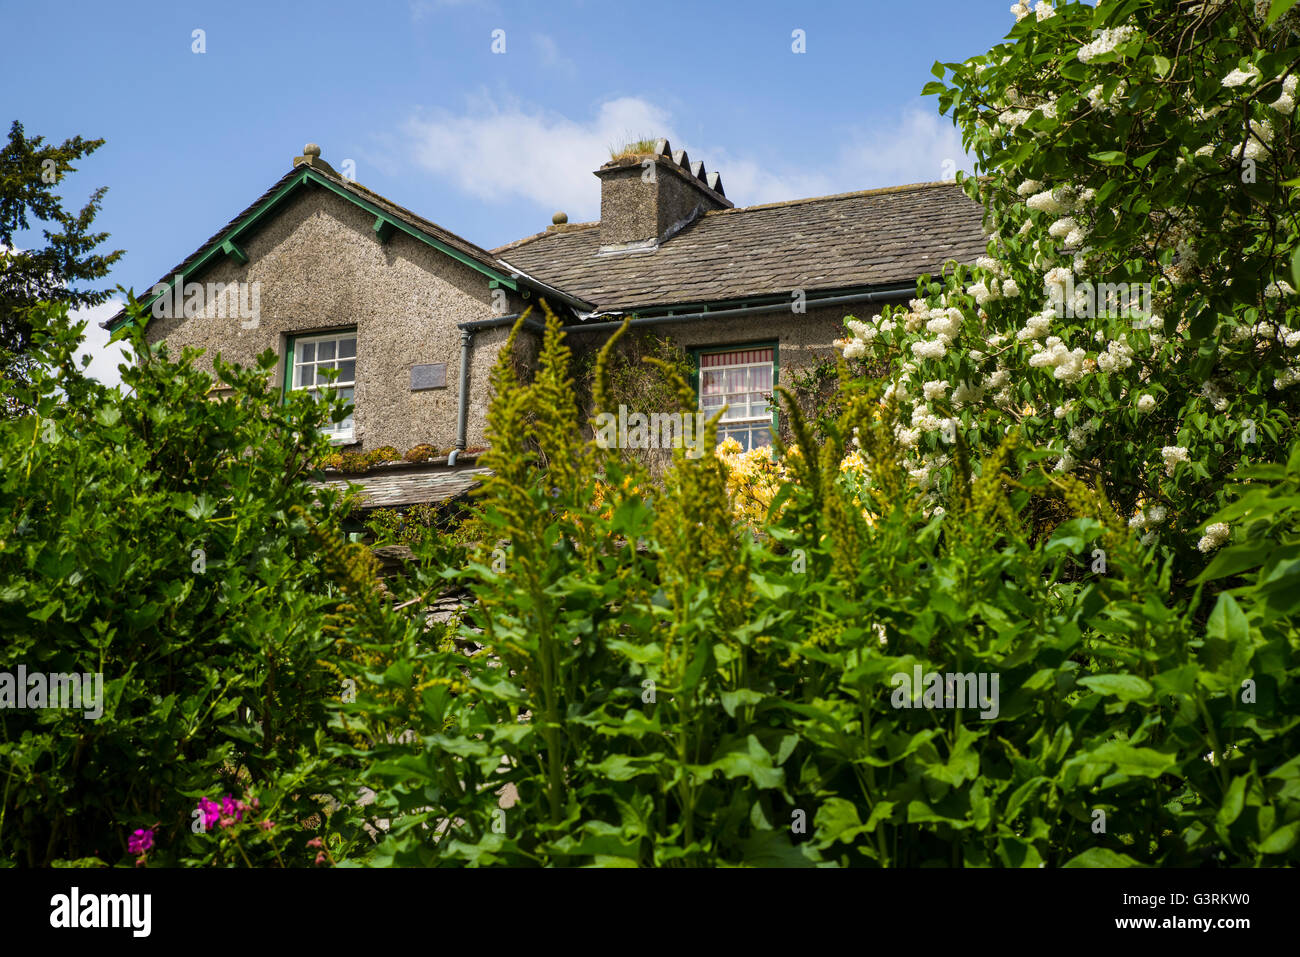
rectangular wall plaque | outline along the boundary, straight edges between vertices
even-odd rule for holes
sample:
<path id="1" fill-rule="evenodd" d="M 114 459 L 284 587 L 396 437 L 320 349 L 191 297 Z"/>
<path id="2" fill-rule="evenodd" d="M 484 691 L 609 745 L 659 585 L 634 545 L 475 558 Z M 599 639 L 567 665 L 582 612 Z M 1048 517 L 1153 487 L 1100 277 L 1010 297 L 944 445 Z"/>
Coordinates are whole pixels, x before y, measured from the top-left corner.
<path id="1" fill-rule="evenodd" d="M 411 367 L 411 391 L 419 391 L 446 387 L 446 363 L 418 364 Z"/>

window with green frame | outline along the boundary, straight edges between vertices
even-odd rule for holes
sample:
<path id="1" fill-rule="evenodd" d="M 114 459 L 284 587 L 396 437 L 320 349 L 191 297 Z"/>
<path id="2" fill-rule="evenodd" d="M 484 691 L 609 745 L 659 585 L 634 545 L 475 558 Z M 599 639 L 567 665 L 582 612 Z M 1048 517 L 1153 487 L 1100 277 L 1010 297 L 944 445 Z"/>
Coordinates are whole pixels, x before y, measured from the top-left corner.
<path id="1" fill-rule="evenodd" d="M 357 338 L 355 329 L 289 337 L 286 351 L 285 390 L 304 389 L 318 399 L 323 389 L 331 387 L 351 403 L 354 397 L 357 356 Z M 354 416 L 350 413 L 343 421 L 328 425 L 324 430 L 331 440 L 339 442 L 350 441 L 354 438 Z M 335 370 L 337 374 L 331 383 L 327 374 Z"/>
<path id="2" fill-rule="evenodd" d="M 737 440 L 744 450 L 772 445 L 776 427 L 776 411 L 767 398 L 776 389 L 778 370 L 778 347 L 776 342 L 695 350 L 698 409 L 711 418 L 722 406 L 729 406 L 719 424 L 717 437 L 719 442 L 729 437 Z"/>

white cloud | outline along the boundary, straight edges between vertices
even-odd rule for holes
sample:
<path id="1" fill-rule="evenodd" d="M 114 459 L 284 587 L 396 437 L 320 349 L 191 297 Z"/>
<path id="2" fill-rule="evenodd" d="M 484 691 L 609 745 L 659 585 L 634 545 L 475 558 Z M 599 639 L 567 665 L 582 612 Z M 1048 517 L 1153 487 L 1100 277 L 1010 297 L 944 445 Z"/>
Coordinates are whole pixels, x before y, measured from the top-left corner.
<path id="1" fill-rule="evenodd" d="M 109 386 L 116 386 L 121 382 L 117 366 L 124 361 L 125 347 L 119 343 L 109 347 L 108 341 L 110 333 L 100 327 L 99 323 L 112 317 L 122 308 L 123 303 L 118 300 L 110 300 L 97 306 L 79 308 L 69 315 L 73 323 L 84 320 L 88 323 L 83 335 L 82 346 L 78 353 L 78 363 L 82 355 L 90 355 L 92 360 L 86 371 L 87 375 Z"/>
<path id="2" fill-rule="evenodd" d="M 573 222 L 599 218 L 599 183 L 591 173 L 608 157 L 610 147 L 649 133 L 674 138 L 667 112 L 640 98 L 626 97 L 604 102 L 589 121 L 576 121 L 560 115 L 527 110 L 514 103 L 502 107 L 486 98 L 469 105 L 465 114 L 458 116 L 445 111 L 409 121 L 406 131 L 412 142 L 416 164 L 433 174 L 450 179 L 463 191 L 483 201 L 500 202 L 523 198 L 548 209 L 565 211 Z"/>
<path id="3" fill-rule="evenodd" d="M 646 135 L 667 136 L 675 149 L 686 148 L 694 159 L 704 158 L 707 170 L 720 170 L 727 196 L 740 206 L 950 178 L 957 169 L 969 170 L 972 165 L 950 120 L 914 106 L 900 111 L 894 120 L 830 134 L 826 141 L 843 143 L 826 149 L 824 162 L 815 166 L 781 158 L 777 141 L 770 153 L 733 152 L 721 144 L 693 144 L 678 140 L 670 112 L 639 96 L 606 100 L 588 119 L 575 119 L 512 102 L 502 106 L 487 96 L 480 96 L 458 115 L 445 110 L 408 121 L 405 132 L 417 166 L 452 182 L 469 195 L 488 202 L 530 201 L 547 210 L 564 210 L 573 222 L 598 219 L 600 191 L 592 172 L 608 157 L 610 147 Z"/>

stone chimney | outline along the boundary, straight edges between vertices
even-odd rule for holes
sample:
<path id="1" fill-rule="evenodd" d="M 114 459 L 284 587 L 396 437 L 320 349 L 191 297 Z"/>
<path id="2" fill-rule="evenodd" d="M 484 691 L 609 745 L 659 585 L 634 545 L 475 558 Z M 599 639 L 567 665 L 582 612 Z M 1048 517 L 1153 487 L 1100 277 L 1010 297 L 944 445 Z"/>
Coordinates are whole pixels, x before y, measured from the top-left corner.
<path id="1" fill-rule="evenodd" d="M 610 161 L 595 172 L 601 181 L 600 252 L 609 252 L 654 248 L 707 211 L 733 207 L 725 196 L 720 176 L 716 171 L 705 173 L 703 162 L 692 163 L 684 150 L 672 153 L 666 138 L 656 142 L 652 153 L 627 155 Z"/>

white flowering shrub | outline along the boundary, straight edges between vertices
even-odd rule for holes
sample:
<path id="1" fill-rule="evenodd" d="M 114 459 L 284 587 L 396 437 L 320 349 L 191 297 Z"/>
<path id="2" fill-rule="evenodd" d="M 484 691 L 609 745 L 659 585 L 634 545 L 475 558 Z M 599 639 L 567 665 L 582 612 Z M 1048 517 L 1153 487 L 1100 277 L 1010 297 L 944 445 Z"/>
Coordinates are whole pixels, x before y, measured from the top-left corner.
<path id="1" fill-rule="evenodd" d="M 939 277 L 922 277 L 916 300 L 866 321 L 851 319 L 842 346 L 846 355 L 889 363 L 888 395 L 902 410 L 896 436 L 912 458 L 911 473 L 936 508 L 952 496 L 951 444 L 960 441 L 984 456 L 1014 427 L 1045 472 L 1068 472 L 1101 488 L 1151 545 L 1160 544 L 1193 561 L 1231 539 L 1231 528 L 1204 526 L 1221 503 L 1225 478 L 1241 465 L 1284 458 L 1300 402 L 1300 323 L 1296 256 L 1300 206 L 1294 107 L 1300 51 L 1300 7 L 1266 25 L 1267 2 L 1239 0 L 1189 4 L 1183 0 L 1103 0 L 1096 6 L 1017 3 L 1007 41 L 966 62 L 934 65 L 940 80 L 925 87 L 960 128 L 979 175 L 961 178 L 967 193 L 986 208 L 987 254 L 973 266 L 950 264 Z"/>

